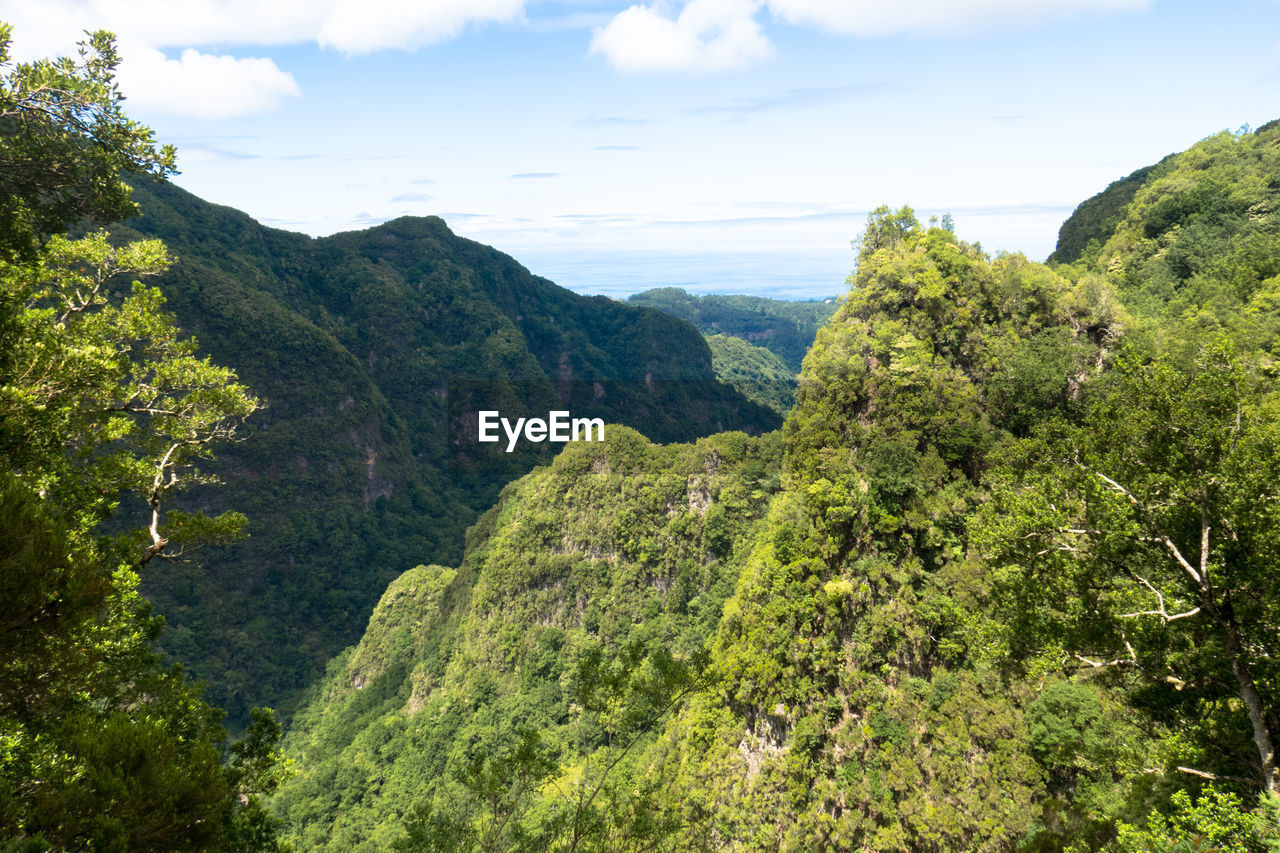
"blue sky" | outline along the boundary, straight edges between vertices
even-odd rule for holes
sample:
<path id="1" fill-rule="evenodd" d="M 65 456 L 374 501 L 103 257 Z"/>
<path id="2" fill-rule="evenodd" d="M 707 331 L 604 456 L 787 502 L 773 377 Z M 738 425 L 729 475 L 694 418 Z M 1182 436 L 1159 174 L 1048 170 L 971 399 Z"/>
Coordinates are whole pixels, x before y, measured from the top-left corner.
<path id="1" fill-rule="evenodd" d="M 533 271 L 581 291 L 624 295 L 651 285 L 809 297 L 840 292 L 853 260 L 849 245 L 876 204 L 911 204 L 923 218 L 951 211 L 961 237 L 1041 259 L 1051 251 L 1058 227 L 1074 206 L 1113 180 L 1215 132 L 1280 118 L 1280 1 L 1207 3 L 1154 0 L 664 0 L 632 5 L 591 0 L 192 0 L 0 0 L 0 19 L 13 23 L 19 58 L 70 52 L 81 29 L 103 27 L 116 31 L 124 60 L 119 76 L 130 113 L 180 149 L 178 184 L 211 201 L 234 206 L 271 225 L 318 235 L 364 227 L 401 215 L 441 215 L 456 232 L 510 252 Z"/>

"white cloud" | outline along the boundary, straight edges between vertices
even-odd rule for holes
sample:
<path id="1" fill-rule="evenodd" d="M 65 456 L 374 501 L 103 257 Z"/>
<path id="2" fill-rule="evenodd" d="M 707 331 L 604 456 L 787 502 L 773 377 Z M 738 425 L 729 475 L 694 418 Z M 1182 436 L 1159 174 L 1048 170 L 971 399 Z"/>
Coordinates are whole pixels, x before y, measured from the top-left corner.
<path id="1" fill-rule="evenodd" d="M 124 38 L 158 48 L 218 45 L 268 46 L 312 42 L 353 54 L 388 49 L 409 49 L 456 36 L 467 24 L 512 21 L 522 17 L 525 0 L 269 0 L 80 0 L 0 0 L 0 19 L 14 24 L 17 43 L 25 55 L 36 56 L 67 52 L 85 29 L 108 28 Z"/>
<path id="2" fill-rule="evenodd" d="M 524 0 L 333 0 L 321 24 L 317 40 L 322 46 L 335 48 L 351 54 L 364 53 L 390 48 L 409 49 L 455 37 L 469 24 L 476 22 L 506 22 L 519 18 L 523 12 Z"/>
<path id="3" fill-rule="evenodd" d="M 988 28 L 1033 25 L 1053 19 L 1084 13 L 1143 11 L 1151 5 L 1152 0 L 765 0 L 774 17 L 796 25 L 812 26 L 832 32 L 872 37 L 904 34 L 917 35 L 940 35 L 965 33 Z"/>
<path id="4" fill-rule="evenodd" d="M 754 17 L 759 7 L 757 0 L 690 0 L 675 17 L 669 16 L 667 4 L 634 5 L 617 15 L 605 26 L 594 30 L 590 53 L 603 55 L 616 69 L 629 72 L 716 71 L 743 67 L 772 56 L 774 50 Z"/>
<path id="5" fill-rule="evenodd" d="M 602 55 L 618 70 L 632 72 L 723 70 L 743 67 L 772 56 L 773 50 L 756 17 L 764 6 L 776 20 L 835 33 L 871 37 L 898 35 L 939 35 L 964 34 L 987 29 L 1037 25 L 1054 19 L 1087 13 L 1128 12 L 1147 10 L 1154 0 L 687 0 L 676 14 L 672 0 L 657 0 L 651 5 L 633 5 L 613 17 L 607 25 L 594 29 L 590 53 Z"/>
<path id="6" fill-rule="evenodd" d="M 524 0 L 269 0 L 39 0 L 0 0 L 0 19 L 14 25 L 14 55 L 20 59 L 73 54 L 85 30 L 107 29 L 117 33 L 122 62 L 118 75 L 123 93 L 141 110 L 207 118 L 219 118 L 264 112 L 301 93 L 293 76 L 265 58 L 244 58 L 200 52 L 195 48 L 230 45 L 260 47 L 310 42 L 353 55 L 385 49 L 409 49 L 454 37 L 471 23 L 509 21 L 522 17 Z M 165 58 L 163 48 L 185 48 L 178 59 Z"/>
<path id="7" fill-rule="evenodd" d="M 13 23 L 16 49 L 23 58 L 69 53 L 86 30 L 109 29 L 122 39 L 156 48 L 219 45 L 265 46 L 315 40 L 327 3 L 308 3 L 303 0 L 274 0 L 265 4 L 248 0 L 101 0 L 42 0 L 38 4 L 25 0 L 0 0 L 0 19 Z"/>
<path id="8" fill-rule="evenodd" d="M 276 108 L 285 97 L 295 97 L 301 94 L 293 75 L 279 69 L 271 59 L 208 55 L 191 48 L 184 50 L 179 59 L 170 59 L 154 48 L 131 46 L 117 73 L 120 86 L 132 109 L 201 118 L 217 119 L 264 112 Z"/>

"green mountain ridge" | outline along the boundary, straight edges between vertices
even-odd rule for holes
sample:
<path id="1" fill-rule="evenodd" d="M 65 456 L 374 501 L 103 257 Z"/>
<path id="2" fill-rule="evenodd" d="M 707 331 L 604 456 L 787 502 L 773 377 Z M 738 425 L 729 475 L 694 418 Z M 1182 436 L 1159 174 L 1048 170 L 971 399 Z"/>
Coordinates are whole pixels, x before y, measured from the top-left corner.
<path id="1" fill-rule="evenodd" d="M 742 339 L 750 344 L 770 350 L 782 359 L 793 372 L 798 372 L 803 358 L 821 325 L 836 312 L 835 299 L 798 301 L 779 300 L 755 296 L 714 294 L 694 296 L 679 288 L 667 287 L 649 290 L 630 296 L 627 303 L 652 307 L 691 323 L 706 335 L 721 334 Z"/>
<path id="2" fill-rule="evenodd" d="M 660 440 L 684 440 L 730 428 L 772 429 L 778 416 L 715 381 L 709 349 L 694 328 L 653 310 L 575 294 L 536 276 L 494 249 L 454 236 L 439 218 L 394 220 L 372 229 L 316 239 L 262 226 L 238 211 L 206 203 L 170 184 L 144 183 L 134 189 L 143 214 L 112 230 L 114 239 L 162 237 L 178 261 L 158 280 L 178 321 L 218 363 L 231 365 L 268 405 L 249 422 L 250 440 L 222 452 L 215 471 L 226 483 L 194 496 L 209 509 L 234 508 L 250 517 L 249 541 L 203 550 L 197 563 L 173 564 L 147 578 L 147 591 L 168 621 L 165 647 L 210 683 L 210 696 L 238 721 L 254 703 L 290 707 L 290 697 L 321 673 L 326 659 L 356 639 L 381 590 L 406 568 L 424 562 L 457 562 L 462 556 L 462 532 L 507 481 L 548 457 L 545 447 L 514 454 L 488 473 L 457 464 L 461 428 L 450 420 L 450 383 L 469 379 L 497 409 L 543 403 L 575 410 L 587 405 L 610 422 L 631 424 Z"/>
<path id="3" fill-rule="evenodd" d="M 1137 193 L 1148 180 L 1159 175 L 1160 171 L 1176 155 L 1170 155 L 1159 163 L 1139 168 L 1127 176 L 1110 184 L 1106 189 L 1081 203 L 1061 226 L 1055 249 L 1045 261 L 1049 264 L 1069 263 L 1079 260 L 1089 247 L 1091 241 L 1095 242 L 1095 249 L 1112 234 L 1123 218 L 1127 208 Z"/>
<path id="4" fill-rule="evenodd" d="M 499 501 L 468 534 L 468 552 L 460 569 L 420 566 L 398 579 L 385 592 L 360 643 L 335 660 L 312 694 L 314 701 L 295 721 L 289 738 L 303 770 L 277 802 L 302 849 L 389 849 L 407 809 L 434 791 L 441 797 L 459 745 L 491 725 L 534 724 L 556 740 L 574 741 L 574 694 L 568 682 L 575 658 L 594 646 L 615 649 L 628 643 L 661 644 L 685 656 L 696 651 L 711 633 L 735 580 L 743 543 L 778 481 L 766 472 L 776 464 L 777 435 L 754 439 L 739 433 L 722 434 L 690 445 L 654 446 L 639 434 L 619 427 L 603 445 L 572 444 L 551 463 L 507 487 Z"/>
<path id="5" fill-rule="evenodd" d="M 1276 853 L 1280 836 L 1280 122 L 1217 134 L 1113 184 L 1075 211 L 1046 265 L 963 241 L 948 215 L 938 227 L 882 205 L 869 214 L 846 297 L 824 306 L 657 291 L 657 300 L 711 322 L 709 331 L 651 309 L 573 295 L 428 217 L 317 239 L 274 230 L 163 183 L 138 184 L 142 213 L 113 234 L 58 235 L 72 222 L 111 222 L 136 210 L 119 176 L 171 175 L 175 152 L 121 112 L 113 36 L 96 32 L 75 59 L 13 64 L 0 77 L 0 169 L 13 189 L 0 239 L 0 588 L 0 849 L 18 851 L 335 850 L 453 853 L 712 851 L 908 853 Z M 606 425 L 588 441 L 487 441 L 489 409 L 522 421 L 568 410 Z M 794 378 L 796 365 L 746 339 L 792 344 L 829 308 L 786 399 L 763 394 L 762 377 Z M 232 739 L 192 670 L 231 711 Z"/>
<path id="6" fill-rule="evenodd" d="M 978 387 L 998 388 L 1013 378 L 981 354 L 1072 305 L 1072 285 L 1018 256 L 991 263 L 936 228 L 911 243 L 864 258 L 853 296 L 820 334 L 801 374 L 800 399 L 782 434 L 771 436 L 741 463 L 750 481 L 714 481 L 728 474 L 723 461 L 673 467 L 664 455 L 702 453 L 733 436 L 714 436 L 693 447 L 660 448 L 619 466 L 612 444 L 603 458 L 571 451 L 504 491 L 502 503 L 474 530 L 452 595 L 471 604 L 458 617 L 413 610 L 405 594 L 417 574 L 389 589 L 362 643 L 329 675 L 286 743 L 304 770 L 276 802 L 303 849 L 380 849 L 396 838 L 414 806 L 442 809 L 458 794 L 448 785 L 470 741 L 531 721 L 564 744 L 557 788 L 568 787 L 603 743 L 573 744 L 566 683 L 575 647 L 597 643 L 617 655 L 635 635 L 688 656 L 709 649 L 715 683 L 692 699 L 636 757 L 623 790 L 658 778 L 649 810 L 676 822 L 671 849 L 858 849 L 916 849 L 925 834 L 948 832 L 949 844 L 1004 843 L 1030 828 L 1026 816 L 989 828 L 952 797 L 1013 797 L 1026 810 L 1035 799 L 1039 772 L 1017 722 L 1026 697 L 999 698 L 966 663 L 950 584 L 981 585 L 956 545 L 977 492 L 972 472 L 992 440 L 978 424 L 1029 402 L 1005 393 L 980 403 Z M 992 718 L 986 730 L 940 731 L 929 748 L 980 755 L 998 769 L 978 786 L 945 758 L 932 763 L 937 788 L 914 778 L 861 732 L 859 720 L 874 718 L 889 732 L 937 726 L 963 702 Z M 1062 392 L 1071 363 L 1088 361 L 1089 341 L 1068 334 L 1054 339 L 1067 369 L 1044 377 L 1029 399 L 1042 406 Z M 955 278 L 928 310 L 913 308 L 904 284 L 945 266 Z M 861 774 L 881 774 L 880 794 L 844 785 L 838 756 L 858 753 Z M 395 645 L 404 650 L 401 667 L 383 666 L 376 685 L 356 662 Z M 722 561 L 707 547 L 709 523 L 720 515 L 732 521 Z M 906 817 L 928 804 L 955 812 L 951 830 Z M 602 581 L 613 586 L 575 608 L 562 606 L 567 591 Z M 970 326 L 953 321 L 958 314 L 984 315 L 1003 300 L 1013 315 Z M 457 620 L 451 632 L 405 634 L 391 628 L 412 620 L 423 626 Z M 721 586 L 715 609 L 687 606 L 708 596 L 708 568 Z M 595 849 L 621 849 L 624 827 L 611 827 Z M 697 574 L 681 593 L 672 567 L 682 560 Z M 909 698 L 892 685 L 909 675 L 922 683 Z M 879 367 L 859 369 L 856 353 L 881 353 Z M 834 799 L 857 794 L 860 806 L 832 811 Z M 866 457 L 838 452 L 848 446 L 870 446 Z M 888 684 L 862 675 L 888 669 Z M 646 582 L 617 586 L 637 571 Z M 555 636 L 554 658 L 540 650 Z M 443 579 L 444 569 L 419 571 Z"/>
<path id="7" fill-rule="evenodd" d="M 713 366 L 720 381 L 734 387 L 750 399 L 765 405 L 784 416 L 794 403 L 795 397 L 796 377 L 778 355 L 763 347 L 753 346 L 742 339 L 725 335 L 707 335 L 706 340 L 712 352 Z"/>

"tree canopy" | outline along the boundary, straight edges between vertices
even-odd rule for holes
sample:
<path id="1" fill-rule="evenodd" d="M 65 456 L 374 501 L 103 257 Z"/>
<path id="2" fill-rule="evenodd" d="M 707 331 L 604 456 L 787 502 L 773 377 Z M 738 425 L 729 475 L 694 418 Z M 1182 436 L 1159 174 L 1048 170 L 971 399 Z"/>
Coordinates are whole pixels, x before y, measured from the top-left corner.
<path id="1" fill-rule="evenodd" d="M 136 211 L 122 177 L 131 174 L 167 175 L 175 170 L 175 153 L 172 146 L 155 146 L 152 131 L 126 117 L 113 75 L 119 60 L 111 33 L 93 32 L 81 45 L 78 57 L 62 57 L 12 65 L 10 57 L 11 25 L 0 22 L 0 66 L 6 69 L 0 80 L 0 251 L 9 258 L 30 257 L 44 239 L 84 220 L 102 223 L 121 221 Z"/>
<path id="2" fill-rule="evenodd" d="M 1280 519 L 1280 398 L 1256 380 L 1225 340 L 1201 347 L 1191 364 L 1180 366 L 1168 355 L 1150 359 L 1128 352 L 1096 395 L 1079 425 L 1054 421 L 1008 451 L 977 538 L 987 545 L 1011 633 L 1011 652 L 1020 656 L 1053 646 L 1066 656 L 1065 664 L 1092 668 L 1125 667 L 1142 678 L 1145 704 L 1176 705 L 1202 726 L 1206 713 L 1221 717 L 1217 724 L 1254 741 L 1253 766 L 1237 766 L 1242 756 L 1218 748 L 1180 757 L 1205 773 L 1252 777 L 1265 791 L 1277 791 L 1275 669 L 1269 650 L 1280 628 L 1280 600 L 1275 591 Z"/>

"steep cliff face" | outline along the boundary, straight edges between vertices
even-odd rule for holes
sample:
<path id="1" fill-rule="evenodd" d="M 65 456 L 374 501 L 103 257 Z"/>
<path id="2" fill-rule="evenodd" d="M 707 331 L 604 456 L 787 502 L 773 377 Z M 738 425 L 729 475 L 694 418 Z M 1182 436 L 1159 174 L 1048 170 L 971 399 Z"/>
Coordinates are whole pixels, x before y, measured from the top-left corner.
<path id="1" fill-rule="evenodd" d="M 296 691 L 319 675 L 327 658 L 356 640 L 378 596 L 404 569 L 423 562 L 459 562 L 465 529 L 509 481 L 550 457 L 551 446 L 529 445 L 477 467 L 461 448 L 459 406 L 567 408 L 640 428 L 658 441 L 685 440 L 726 429 L 768 430 L 778 426 L 778 416 L 715 380 L 709 350 L 695 328 L 655 311 L 575 294 L 537 277 L 498 251 L 453 235 L 440 218 L 399 219 L 376 228 L 317 239 L 264 227 L 238 211 L 211 205 L 169 184 L 142 184 L 135 191 L 143 214 L 115 230 L 116 238 L 151 236 L 163 238 L 178 260 L 159 282 L 178 321 L 217 362 L 231 366 L 268 404 L 249 424 L 249 440 L 221 451 L 216 472 L 226 483 L 197 500 L 242 511 L 250 518 L 248 541 L 202 551 L 196 564 L 176 565 L 148 577 L 148 592 L 169 621 L 166 648 L 210 682 L 210 695 L 238 721 L 253 703 L 289 706 Z"/>

